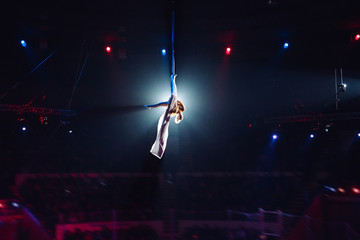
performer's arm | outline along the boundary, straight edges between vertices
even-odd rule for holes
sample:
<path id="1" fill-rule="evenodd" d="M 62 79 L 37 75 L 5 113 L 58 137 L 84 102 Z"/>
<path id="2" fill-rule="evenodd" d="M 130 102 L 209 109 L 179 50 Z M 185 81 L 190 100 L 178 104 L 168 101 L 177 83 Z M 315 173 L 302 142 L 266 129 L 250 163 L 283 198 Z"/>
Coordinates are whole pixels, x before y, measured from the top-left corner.
<path id="1" fill-rule="evenodd" d="M 144 107 L 148 108 L 151 109 L 149 108 L 154 108 L 162 106 L 167 107 L 169 103 L 167 101 L 165 102 L 161 102 L 157 104 L 149 105 L 144 105 Z"/>
<path id="2" fill-rule="evenodd" d="M 176 90 L 176 86 L 175 79 L 177 75 L 171 75 L 171 95 L 173 95 L 175 90 Z"/>

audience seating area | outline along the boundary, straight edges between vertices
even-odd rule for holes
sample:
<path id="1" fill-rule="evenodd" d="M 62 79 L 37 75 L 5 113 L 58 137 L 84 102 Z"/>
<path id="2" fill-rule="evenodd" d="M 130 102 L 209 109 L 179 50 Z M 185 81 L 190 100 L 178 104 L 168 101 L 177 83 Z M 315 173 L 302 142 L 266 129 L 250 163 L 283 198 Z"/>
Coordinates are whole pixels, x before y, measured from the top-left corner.
<path id="1" fill-rule="evenodd" d="M 181 173 L 173 174 L 139 173 L 112 173 L 44 174 L 32 174 L 18 175 L 17 185 L 21 202 L 31 210 L 43 223 L 51 233 L 55 234 L 55 225 L 62 223 L 97 222 L 113 221 L 115 211 L 117 221 L 138 221 L 165 220 L 169 209 L 175 209 L 175 219 L 228 220 L 227 210 L 233 210 L 247 212 L 257 212 L 259 208 L 288 212 L 293 206 L 295 200 L 300 196 L 304 195 L 303 176 L 299 173 L 293 172 L 273 173 L 261 172 L 225 173 Z M 183 233 L 183 239 L 204 239 L 212 239 L 211 236 L 217 236 L 216 240 L 222 235 L 231 233 L 218 229 L 211 231 L 203 231 L 199 228 L 190 229 Z M 100 232 L 79 231 L 73 232 L 68 231 L 64 240 L 101 239 L 106 239 L 104 231 Z M 144 231 L 144 237 L 132 236 L 132 230 L 117 232 L 125 239 L 157 239 L 151 228 Z"/>

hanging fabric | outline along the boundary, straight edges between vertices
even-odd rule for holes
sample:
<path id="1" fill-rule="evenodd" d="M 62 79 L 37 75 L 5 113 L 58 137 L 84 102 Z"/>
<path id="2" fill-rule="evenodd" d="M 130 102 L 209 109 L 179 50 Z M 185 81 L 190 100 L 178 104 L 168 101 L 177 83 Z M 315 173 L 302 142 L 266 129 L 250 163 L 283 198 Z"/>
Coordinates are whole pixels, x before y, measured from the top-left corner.
<path id="1" fill-rule="evenodd" d="M 158 122 L 157 131 L 157 136 L 155 141 L 150 151 L 152 154 L 161 159 L 165 151 L 167 143 L 169 127 L 171 117 L 176 116 L 175 120 L 176 124 L 183 120 L 183 112 L 185 111 L 185 107 L 183 103 L 178 99 L 177 94 L 176 80 L 175 67 L 175 61 L 174 38 L 174 33 L 175 13 L 173 8 L 172 10 L 172 39 L 171 37 L 172 43 L 172 73 L 170 77 L 171 95 L 168 101 L 162 102 L 152 105 L 145 105 L 145 107 L 150 108 L 158 107 L 162 106 L 167 107 L 165 112 L 161 116 Z"/>

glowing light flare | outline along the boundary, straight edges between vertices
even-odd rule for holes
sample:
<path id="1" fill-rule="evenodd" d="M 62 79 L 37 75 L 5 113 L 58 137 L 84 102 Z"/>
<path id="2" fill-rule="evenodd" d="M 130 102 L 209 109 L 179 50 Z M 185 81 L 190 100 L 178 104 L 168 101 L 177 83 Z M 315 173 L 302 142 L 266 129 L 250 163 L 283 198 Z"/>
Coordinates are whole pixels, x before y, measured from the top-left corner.
<path id="1" fill-rule="evenodd" d="M 336 192 L 336 189 L 332 187 L 326 186 L 324 186 L 325 188 L 333 192 Z"/>
<path id="2" fill-rule="evenodd" d="M 314 134 L 310 134 L 310 138 L 314 138 Z"/>
<path id="3" fill-rule="evenodd" d="M 22 47 L 26 47 L 27 45 L 25 40 L 21 40 L 20 43 L 22 46 Z"/>
<path id="4" fill-rule="evenodd" d="M 351 189 L 353 193 L 358 194 L 360 194 L 360 189 L 356 187 L 352 187 Z"/>
<path id="5" fill-rule="evenodd" d="M 278 135 L 277 134 L 273 134 L 272 137 L 273 141 L 274 140 L 278 139 Z"/>
<path id="6" fill-rule="evenodd" d="M 360 34 L 356 34 L 354 38 L 356 42 L 357 41 L 360 40 Z"/>
<path id="7" fill-rule="evenodd" d="M 23 130 L 21 131 L 26 131 L 28 129 L 25 127 L 20 128 Z"/>
<path id="8" fill-rule="evenodd" d="M 6 206 L 2 203 L 0 203 L 0 208 L 4 208 Z"/>
<path id="9" fill-rule="evenodd" d="M 344 188 L 339 187 L 337 190 L 339 191 L 337 192 L 344 193 L 346 192 Z"/>
<path id="10" fill-rule="evenodd" d="M 285 49 L 289 47 L 289 43 L 285 42 L 287 43 L 284 43 L 283 48 Z"/>
<path id="11" fill-rule="evenodd" d="M 164 57 L 166 54 L 166 49 L 162 49 L 161 52 L 161 53 Z"/>
<path id="12" fill-rule="evenodd" d="M 206 97 L 206 92 L 202 90 L 203 86 L 196 82 L 195 77 L 189 76 L 185 78 L 183 74 L 179 74 L 175 81 L 177 81 L 178 99 L 182 101 L 186 108 L 186 110 L 184 113 L 184 121 L 178 126 L 183 126 L 186 122 L 193 123 L 201 120 L 198 113 L 203 107 L 203 99 L 205 95 Z M 155 77 L 149 83 L 145 83 L 146 89 L 144 87 L 144 98 L 142 102 L 148 104 L 154 104 L 165 101 L 169 100 L 170 96 L 170 79 L 167 71 L 164 75 Z M 144 112 L 144 116 L 146 119 L 157 122 L 159 118 L 164 112 L 167 109 L 164 107 L 153 108 Z M 172 118 L 170 128 L 174 123 L 174 118 Z M 160 82 L 159 79 L 163 79 Z M 207 115 L 207 112 L 203 113 Z"/>
<path id="13" fill-rule="evenodd" d="M 230 55 L 231 52 L 231 48 L 229 47 L 227 47 L 225 51 L 226 55 Z"/>
<path id="14" fill-rule="evenodd" d="M 105 50 L 107 53 L 111 53 L 111 47 L 110 46 L 106 46 L 105 49 Z"/>

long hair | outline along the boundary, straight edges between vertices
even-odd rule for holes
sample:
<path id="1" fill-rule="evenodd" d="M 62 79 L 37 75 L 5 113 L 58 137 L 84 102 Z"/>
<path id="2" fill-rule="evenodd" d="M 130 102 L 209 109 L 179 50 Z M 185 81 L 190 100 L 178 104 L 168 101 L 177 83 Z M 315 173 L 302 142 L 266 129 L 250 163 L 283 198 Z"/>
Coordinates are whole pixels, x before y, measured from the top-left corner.
<path id="1" fill-rule="evenodd" d="M 175 121 L 177 124 L 181 122 L 183 119 L 184 118 L 183 113 L 186 109 L 184 104 L 179 100 L 177 100 L 177 101 L 174 108 L 171 111 L 171 116 L 177 115 L 175 119 Z"/>

